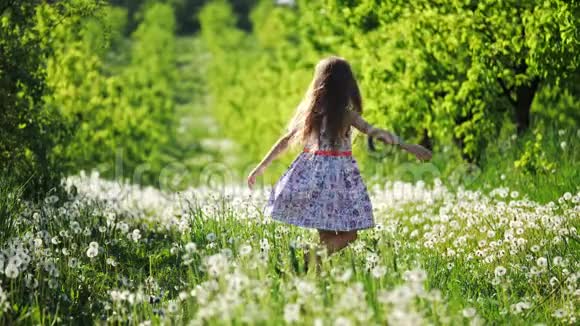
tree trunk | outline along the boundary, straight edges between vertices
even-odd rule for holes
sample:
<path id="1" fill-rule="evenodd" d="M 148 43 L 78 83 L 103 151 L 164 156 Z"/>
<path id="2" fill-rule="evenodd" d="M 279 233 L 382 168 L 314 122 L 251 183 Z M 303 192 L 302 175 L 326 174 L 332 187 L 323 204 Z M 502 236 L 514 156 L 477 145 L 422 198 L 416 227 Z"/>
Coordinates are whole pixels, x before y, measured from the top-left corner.
<path id="1" fill-rule="evenodd" d="M 419 143 L 419 144 L 426 148 L 430 150 L 433 150 L 433 142 L 431 138 L 428 134 L 428 130 L 423 128 L 422 137 Z"/>
<path id="2" fill-rule="evenodd" d="M 530 111 L 533 100 L 538 88 L 539 83 L 537 79 L 533 79 L 530 85 L 523 85 L 516 88 L 516 95 L 517 100 L 514 107 L 515 111 L 515 120 L 518 134 L 522 134 L 524 132 L 529 128 L 530 124 Z"/>
<path id="3" fill-rule="evenodd" d="M 454 135 L 452 137 L 454 143 L 460 150 L 462 158 L 464 161 L 475 164 L 478 164 L 479 160 L 479 152 L 474 155 L 468 154 L 464 151 L 465 145 L 465 135 L 462 137 L 458 137 Z M 465 116 L 461 116 L 455 117 L 455 125 L 460 125 L 464 123 L 473 119 L 473 114 L 470 110 Z"/>

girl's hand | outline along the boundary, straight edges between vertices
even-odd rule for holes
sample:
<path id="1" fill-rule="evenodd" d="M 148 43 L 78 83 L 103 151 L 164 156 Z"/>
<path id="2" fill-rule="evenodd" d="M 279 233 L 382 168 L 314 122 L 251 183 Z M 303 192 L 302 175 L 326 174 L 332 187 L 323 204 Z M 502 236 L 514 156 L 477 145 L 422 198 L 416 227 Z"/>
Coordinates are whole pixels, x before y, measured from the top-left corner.
<path id="1" fill-rule="evenodd" d="M 400 142 L 398 137 L 386 131 L 379 129 L 374 129 L 370 134 L 369 132 L 369 136 L 374 137 L 387 144 L 399 144 Z"/>
<path id="2" fill-rule="evenodd" d="M 256 181 L 256 178 L 261 175 L 263 171 L 262 170 L 260 167 L 257 167 L 250 173 L 247 179 L 248 186 L 251 190 L 252 189 Z"/>
<path id="3" fill-rule="evenodd" d="M 414 144 L 405 144 L 401 147 L 416 156 L 416 158 L 422 161 L 427 161 L 431 159 L 432 157 L 432 152 L 429 150 L 420 145 Z"/>

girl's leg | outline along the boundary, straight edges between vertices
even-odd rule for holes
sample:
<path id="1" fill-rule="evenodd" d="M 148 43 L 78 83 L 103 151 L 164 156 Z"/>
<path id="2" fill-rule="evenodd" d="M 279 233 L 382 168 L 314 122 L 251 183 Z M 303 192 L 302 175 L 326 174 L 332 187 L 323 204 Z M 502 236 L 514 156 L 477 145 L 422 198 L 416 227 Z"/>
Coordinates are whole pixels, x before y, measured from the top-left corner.
<path id="1" fill-rule="evenodd" d="M 357 239 L 357 231 L 337 231 L 319 230 L 320 242 L 326 247 L 328 255 L 330 255 L 341 250 Z M 314 258 L 317 269 L 319 272 L 321 263 L 320 257 L 316 252 L 312 253 L 308 251 L 305 254 L 305 267 L 307 271 L 309 268 L 311 258 Z M 310 255 L 313 254 L 313 257 Z"/>
<path id="2" fill-rule="evenodd" d="M 357 231 L 335 231 L 319 230 L 320 242 L 325 245 L 326 248 L 329 255 L 341 250 L 357 239 Z"/>

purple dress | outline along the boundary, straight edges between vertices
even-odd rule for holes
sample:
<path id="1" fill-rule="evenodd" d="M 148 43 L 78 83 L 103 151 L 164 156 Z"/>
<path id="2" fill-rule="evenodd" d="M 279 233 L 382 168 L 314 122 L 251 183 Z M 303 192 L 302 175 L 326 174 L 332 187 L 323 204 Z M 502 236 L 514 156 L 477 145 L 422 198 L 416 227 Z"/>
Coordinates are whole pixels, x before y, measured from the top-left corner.
<path id="1" fill-rule="evenodd" d="M 371 202 L 356 161 L 351 155 L 342 156 L 333 156 L 326 153 L 301 152 L 273 188 L 264 211 L 265 215 L 271 216 L 275 220 L 303 227 L 335 231 L 348 231 L 372 228 L 374 224 Z M 332 149 L 326 136 L 324 122 L 319 137 L 320 145 L 317 150 L 324 151 L 331 151 L 334 155 L 338 150 L 341 155 L 351 151 L 351 130 L 340 142 L 338 148 Z M 304 148 L 310 148 L 317 141 L 317 137 L 313 137 Z"/>

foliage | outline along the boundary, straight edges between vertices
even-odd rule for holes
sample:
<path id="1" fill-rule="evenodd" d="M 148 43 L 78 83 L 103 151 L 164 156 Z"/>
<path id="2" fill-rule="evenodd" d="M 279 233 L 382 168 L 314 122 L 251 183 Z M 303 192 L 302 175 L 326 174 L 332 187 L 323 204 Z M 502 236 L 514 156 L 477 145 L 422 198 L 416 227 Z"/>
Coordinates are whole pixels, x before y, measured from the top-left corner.
<path id="1" fill-rule="evenodd" d="M 557 0 L 541 2 L 531 1 L 410 1 L 402 3 L 390 1 L 329 1 L 300 1 L 294 6 L 276 6 L 270 1 L 262 1 L 253 12 L 253 32 L 249 35 L 236 28 L 230 6 L 224 1 L 211 2 L 201 13 L 202 34 L 212 54 L 212 72 L 208 77 L 216 114 L 228 136 L 236 139 L 245 150 L 246 161 L 255 161 L 278 136 L 307 85 L 314 64 L 325 55 L 338 54 L 347 58 L 355 67 L 365 100 L 366 117 L 372 122 L 401 134 L 407 139 L 434 145 L 438 151 L 449 145 L 456 147 L 464 158 L 470 161 L 481 162 L 487 148 L 504 128 L 515 126 L 520 134 L 524 133 L 537 118 L 557 117 L 563 126 L 578 124 L 576 80 L 579 66 L 577 53 L 580 45 L 580 8 L 577 3 Z"/>
<path id="2" fill-rule="evenodd" d="M 132 177 L 135 182 L 156 183 L 160 172 L 169 160 L 165 151 L 174 138 L 173 130 L 176 124 L 174 89 L 176 82 L 175 44 L 173 11 L 169 5 L 156 4 L 150 7 L 145 13 L 144 19 L 132 36 L 129 62 L 121 69 L 107 69 L 103 60 L 103 43 L 95 42 L 101 38 L 102 24 L 78 18 L 51 30 L 51 39 L 56 49 L 54 54 L 48 61 L 48 81 L 54 91 L 48 102 L 54 110 L 61 111 L 69 126 L 74 129 L 74 138 L 70 145 L 62 149 L 71 170 L 89 169 L 97 167 L 107 176 L 121 178 Z M 108 14 L 114 17 L 120 17 L 119 9 L 110 8 Z"/>
<path id="3" fill-rule="evenodd" d="M 109 2 L 115 6 L 127 9 L 128 15 L 128 23 L 124 31 L 130 33 L 136 29 L 146 8 L 152 4 L 161 2 L 172 6 L 175 12 L 176 32 L 180 35 L 190 35 L 199 32 L 200 26 L 198 19 L 198 13 L 208 1 L 206 0 L 163 0 L 159 1 L 145 0 L 134 0 L 130 1 L 122 0 L 110 0 Z M 251 25 L 248 19 L 248 15 L 253 6 L 258 1 L 254 0 L 229 0 L 229 3 L 232 5 L 234 12 L 239 19 L 238 27 L 247 30 L 251 30 Z"/>
<path id="4" fill-rule="evenodd" d="M 41 1 L 5 1 L 0 7 L 0 105 L 3 109 L 0 113 L 0 174 L 5 175 L 10 174 L 17 183 L 27 184 L 28 194 L 34 189 L 43 190 L 53 186 L 59 182 L 61 169 L 57 157 L 53 156 L 52 149 L 59 143 L 66 144 L 68 134 L 67 129 L 60 119 L 59 113 L 44 106 L 44 98 L 49 92 L 45 80 L 44 58 L 53 50 L 50 44 L 46 44 L 47 34 L 46 30 L 38 26 L 39 18 L 47 28 L 54 27 L 72 17 L 95 15 L 102 5 L 100 1 L 75 1 L 68 3 L 60 3 L 50 6 Z M 42 17 L 38 14 L 45 8 L 51 8 L 51 15 Z"/>

